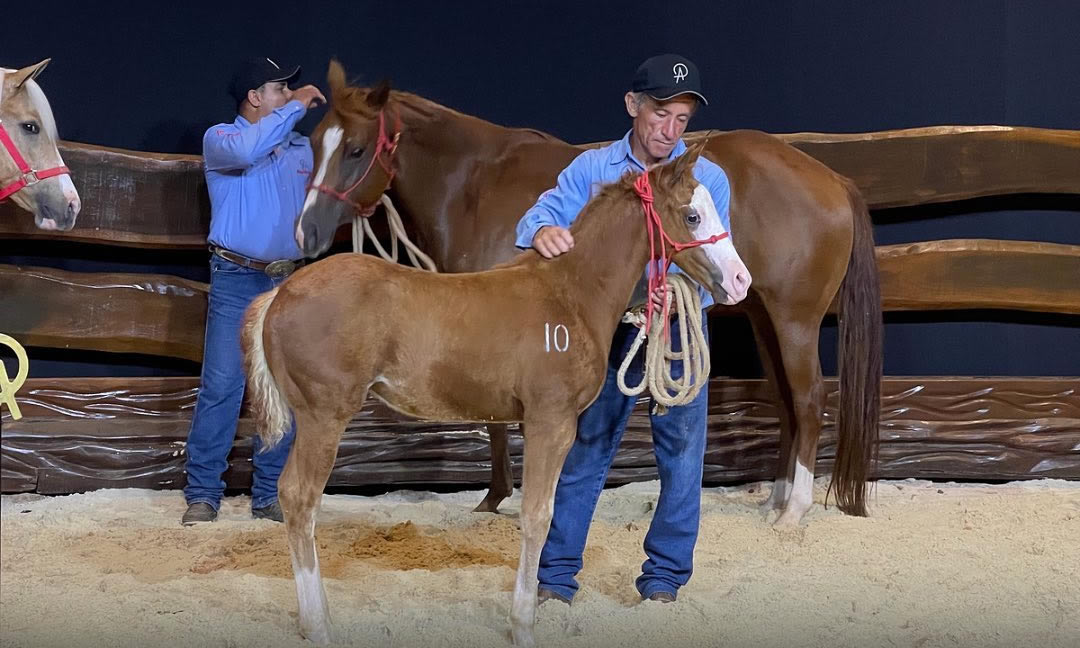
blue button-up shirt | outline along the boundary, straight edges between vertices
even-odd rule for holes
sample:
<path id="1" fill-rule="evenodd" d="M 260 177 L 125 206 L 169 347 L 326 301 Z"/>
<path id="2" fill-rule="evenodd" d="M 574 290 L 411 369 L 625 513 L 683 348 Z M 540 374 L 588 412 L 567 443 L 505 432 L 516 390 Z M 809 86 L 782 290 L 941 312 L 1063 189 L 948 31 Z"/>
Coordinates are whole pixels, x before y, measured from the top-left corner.
<path id="1" fill-rule="evenodd" d="M 517 225 L 517 247 L 530 248 L 537 232 L 544 226 L 557 226 L 569 228 L 587 202 L 598 193 L 601 186 L 617 181 L 628 170 L 642 172 L 646 167 L 633 156 L 630 144 L 631 130 L 622 139 L 603 148 L 584 151 L 560 173 L 555 187 L 542 194 L 535 205 L 527 211 Z M 694 168 L 694 177 L 709 190 L 724 228 L 730 231 L 729 219 L 730 188 L 726 174 L 719 166 L 703 157 L 699 157 Z M 681 138 L 668 157 L 669 161 L 684 153 L 687 147 Z M 703 309 L 714 303 L 711 293 L 699 287 Z M 644 286 L 639 284 L 631 303 L 644 300 Z M 677 266 L 671 265 L 671 272 L 682 272 Z"/>
<path id="2" fill-rule="evenodd" d="M 292 131 L 293 127 L 307 112 L 301 101 L 293 100 L 253 124 L 238 115 L 232 124 L 219 124 L 207 130 L 203 139 L 203 159 L 211 207 L 210 243 L 253 259 L 267 262 L 282 259 L 298 260 L 303 256 L 294 239 L 294 222 L 303 205 L 306 185 L 313 165 L 312 151 L 308 138 Z"/>

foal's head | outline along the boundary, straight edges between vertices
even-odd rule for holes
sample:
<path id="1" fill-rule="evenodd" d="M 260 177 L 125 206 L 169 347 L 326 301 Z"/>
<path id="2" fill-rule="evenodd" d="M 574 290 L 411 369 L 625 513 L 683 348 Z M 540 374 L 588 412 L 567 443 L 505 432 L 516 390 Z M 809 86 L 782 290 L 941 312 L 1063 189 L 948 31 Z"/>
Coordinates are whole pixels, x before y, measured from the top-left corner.
<path id="1" fill-rule="evenodd" d="M 723 225 L 708 189 L 694 178 L 693 169 L 708 141 L 704 139 L 688 148 L 685 153 L 667 164 L 653 168 L 649 173 L 650 184 L 653 190 L 654 206 L 667 235 L 662 242 L 666 255 L 692 278 L 711 291 L 717 303 L 731 305 L 738 303 L 745 298 L 751 282 L 750 274 L 733 246 L 731 239 Z M 633 177 L 622 182 L 632 183 Z"/>
<path id="2" fill-rule="evenodd" d="M 47 59 L 39 63 L 17 70 L 0 69 L 0 125 L 7 137 L 0 145 L 0 196 L 10 197 L 20 207 L 34 214 L 37 227 L 48 230 L 69 230 L 73 227 L 81 205 L 78 194 L 57 148 L 57 129 L 49 103 L 35 79 L 50 63 Z"/>
<path id="3" fill-rule="evenodd" d="M 355 213 L 369 216 L 392 181 L 394 160 L 400 128 L 396 115 L 387 110 L 390 94 L 389 84 L 382 83 L 370 90 L 346 85 L 344 68 L 335 60 L 331 60 L 327 78 L 331 95 L 330 108 L 311 136 L 314 158 L 312 181 L 304 205 L 296 220 L 295 233 L 297 244 L 307 257 L 314 257 L 329 249 L 339 225 L 352 219 Z"/>

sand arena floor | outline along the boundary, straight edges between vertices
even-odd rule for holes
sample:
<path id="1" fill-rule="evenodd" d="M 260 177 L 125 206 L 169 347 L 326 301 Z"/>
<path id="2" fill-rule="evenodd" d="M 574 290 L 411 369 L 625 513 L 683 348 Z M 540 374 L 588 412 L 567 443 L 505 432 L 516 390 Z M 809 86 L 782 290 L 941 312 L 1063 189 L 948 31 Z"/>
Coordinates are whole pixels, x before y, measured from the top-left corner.
<path id="1" fill-rule="evenodd" d="M 826 647 L 1080 646 L 1080 482 L 1046 481 L 999 485 L 937 484 L 921 481 L 880 482 L 869 519 L 852 518 L 823 507 L 825 481 L 817 481 L 816 503 L 800 528 L 776 531 L 756 507 L 768 492 L 769 484 L 705 489 L 695 574 L 675 604 L 640 603 L 633 583 L 644 557 L 641 545 L 658 492 L 657 481 L 604 491 L 591 531 L 580 592 L 571 608 L 552 601 L 540 607 L 536 639 L 542 646 L 591 647 L 775 646 Z M 178 525 L 184 506 L 181 493 L 115 489 L 65 497 L 3 496 L 0 511 L 0 647 L 311 646 L 297 634 L 295 590 L 282 526 L 250 519 L 248 497 L 227 498 L 218 522 L 189 529 Z M 498 515 L 471 513 L 481 492 L 442 494 L 407 491 L 375 497 L 326 495 L 317 532 L 319 553 L 339 645 L 396 647 L 509 646 L 508 610 L 519 547 L 519 492 Z"/>

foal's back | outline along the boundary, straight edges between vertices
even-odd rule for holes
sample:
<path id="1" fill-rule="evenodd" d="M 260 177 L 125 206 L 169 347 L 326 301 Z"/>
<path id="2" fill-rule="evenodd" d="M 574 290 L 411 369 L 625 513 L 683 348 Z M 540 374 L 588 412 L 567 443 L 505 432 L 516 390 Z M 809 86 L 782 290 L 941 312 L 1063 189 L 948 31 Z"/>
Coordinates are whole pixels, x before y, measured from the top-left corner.
<path id="1" fill-rule="evenodd" d="M 579 315 L 554 284 L 545 264 L 517 263 L 480 273 L 436 274 L 387 262 L 369 255 L 337 254 L 302 269 L 282 285 L 272 305 L 266 331 L 271 368 L 276 378 L 283 370 L 306 400 L 326 401 L 328 407 L 340 406 L 335 400 L 345 398 L 353 408 L 360 409 L 367 389 L 404 414 L 427 419 L 508 422 L 522 420 L 523 403 L 552 400 L 567 403 L 592 400 L 581 385 L 598 384 L 600 367 L 588 367 L 588 359 L 598 356 L 596 343 L 586 335 L 576 335 L 574 353 L 567 352 L 563 330 L 583 331 Z M 328 375 L 334 378 L 322 391 L 302 387 L 326 381 Z M 291 341 L 287 348 L 274 344 L 274 339 Z"/>

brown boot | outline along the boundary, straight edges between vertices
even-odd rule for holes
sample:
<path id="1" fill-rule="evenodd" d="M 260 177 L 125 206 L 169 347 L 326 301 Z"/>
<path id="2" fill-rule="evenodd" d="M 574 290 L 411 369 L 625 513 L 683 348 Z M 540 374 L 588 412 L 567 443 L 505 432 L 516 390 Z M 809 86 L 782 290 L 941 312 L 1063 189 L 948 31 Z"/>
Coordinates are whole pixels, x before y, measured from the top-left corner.
<path id="1" fill-rule="evenodd" d="M 676 599 L 676 595 L 667 591 L 660 590 L 655 592 L 646 598 L 643 598 L 643 601 L 646 600 L 664 603 L 673 603 Z"/>
<path id="2" fill-rule="evenodd" d="M 254 519 L 267 519 L 278 522 L 284 522 L 283 514 L 279 503 L 276 501 L 265 507 L 256 509 L 252 508 L 252 514 Z"/>
<path id="3" fill-rule="evenodd" d="M 567 605 L 571 605 L 571 600 L 564 597 L 549 589 L 542 587 L 538 587 L 537 596 L 537 602 L 538 606 L 549 600 L 557 600 Z"/>
<path id="4" fill-rule="evenodd" d="M 211 505 L 204 502 L 196 502 L 189 505 L 181 520 L 182 526 L 190 526 L 204 522 L 213 522 L 217 517 L 218 513 Z"/>

